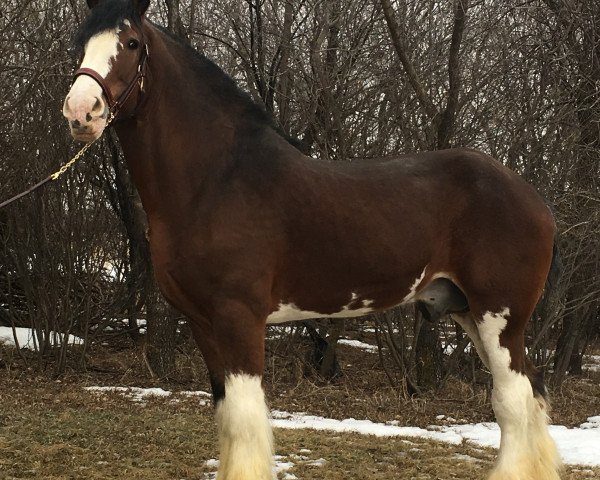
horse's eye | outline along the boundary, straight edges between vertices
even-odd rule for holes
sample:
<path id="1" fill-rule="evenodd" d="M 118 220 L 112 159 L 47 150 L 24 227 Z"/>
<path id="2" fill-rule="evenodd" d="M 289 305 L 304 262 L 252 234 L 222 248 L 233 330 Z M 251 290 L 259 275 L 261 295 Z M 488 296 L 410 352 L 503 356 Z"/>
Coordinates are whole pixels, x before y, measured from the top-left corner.
<path id="1" fill-rule="evenodd" d="M 128 48 L 132 50 L 137 49 L 139 45 L 139 42 L 135 39 L 130 39 L 127 44 Z"/>

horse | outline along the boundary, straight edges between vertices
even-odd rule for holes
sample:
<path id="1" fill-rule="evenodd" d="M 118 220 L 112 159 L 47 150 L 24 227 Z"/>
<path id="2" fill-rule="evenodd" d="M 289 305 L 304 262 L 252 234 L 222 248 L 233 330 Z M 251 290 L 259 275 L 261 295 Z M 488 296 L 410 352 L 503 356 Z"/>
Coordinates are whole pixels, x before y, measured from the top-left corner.
<path id="1" fill-rule="evenodd" d="M 86 0 L 90 10 L 76 37 L 84 55 L 62 108 L 75 141 L 97 140 L 109 123 L 114 128 L 147 215 L 150 247 L 156 280 L 166 300 L 186 316 L 209 371 L 220 445 L 219 480 L 272 480 L 273 438 L 262 382 L 265 328 L 269 324 L 323 317 L 346 318 L 414 302 L 433 320 L 448 314 L 464 328 L 493 378 L 492 406 L 502 433 L 499 452 L 489 478 L 493 480 L 559 480 L 560 459 L 547 427 L 548 404 L 542 376 L 526 357 L 524 331 L 556 261 L 554 216 L 534 188 L 495 159 L 477 150 L 455 149 L 409 154 L 357 162 L 331 162 L 309 158 L 296 149 L 260 106 L 215 64 L 146 18 L 149 0 Z"/>

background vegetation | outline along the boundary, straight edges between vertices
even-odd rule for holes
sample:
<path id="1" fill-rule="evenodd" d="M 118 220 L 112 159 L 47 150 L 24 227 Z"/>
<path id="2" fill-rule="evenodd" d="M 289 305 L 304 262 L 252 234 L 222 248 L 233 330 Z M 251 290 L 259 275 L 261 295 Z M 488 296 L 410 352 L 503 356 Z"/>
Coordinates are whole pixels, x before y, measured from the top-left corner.
<path id="1" fill-rule="evenodd" d="M 332 0 L 163 0 L 152 2 L 150 19 L 165 25 L 217 63 L 269 110 L 284 130 L 302 141 L 304 152 L 324 160 L 340 161 L 418 150 L 465 146 L 486 150 L 533 184 L 553 208 L 559 225 L 563 267 L 562 281 L 539 303 L 528 334 L 529 354 L 553 371 L 553 381 L 559 385 L 568 373 L 581 374 L 582 356 L 600 333 L 600 3 L 583 0 L 456 0 L 452 1 Z M 33 327 L 38 334 L 38 353 L 23 358 L 29 364 L 62 372 L 68 364 L 85 368 L 90 349 L 109 340 L 132 346 L 146 340 L 145 361 L 153 376 L 174 375 L 175 354 L 187 337 L 184 319 L 164 305 L 154 286 L 145 235 L 144 216 L 111 133 L 66 178 L 0 212 L 0 325 Z M 72 49 L 72 36 L 86 13 L 84 2 L 51 0 L 4 0 L 0 20 L 0 196 L 6 198 L 54 171 L 75 149 L 60 111 L 77 61 Z M 441 387 L 452 372 L 476 378 L 476 362 L 465 349 L 467 341 L 454 324 L 428 325 L 411 310 L 400 309 L 370 318 L 385 353 L 380 358 L 390 382 L 412 392 Z M 283 330 L 287 343 L 298 346 L 306 330 L 316 344 L 313 360 L 326 378 L 341 373 L 334 356 L 336 340 L 354 324 L 311 323 Z M 52 332 L 78 334 L 86 343 L 73 358 L 65 348 L 51 348 Z M 451 356 L 442 354 L 440 330 L 447 342 L 457 347 Z"/>

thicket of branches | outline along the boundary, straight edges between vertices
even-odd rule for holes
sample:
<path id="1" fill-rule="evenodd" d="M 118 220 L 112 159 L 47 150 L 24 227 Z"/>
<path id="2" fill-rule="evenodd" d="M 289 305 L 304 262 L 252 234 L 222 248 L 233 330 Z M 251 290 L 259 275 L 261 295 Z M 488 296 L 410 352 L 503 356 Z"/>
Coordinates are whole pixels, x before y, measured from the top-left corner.
<path id="1" fill-rule="evenodd" d="M 169 28 L 220 65 L 271 112 L 284 131 L 300 139 L 306 153 L 333 161 L 386 155 L 405 151 L 467 146 L 487 151 L 531 182 L 553 207 L 559 225 L 563 267 L 562 279 L 537 307 L 528 336 L 531 355 L 553 369 L 556 383 L 568 373 L 580 373 L 582 354 L 600 331 L 600 4 L 583 0 L 532 0 L 499 2 L 488 0 L 421 1 L 361 0 L 164 0 L 152 3 L 150 18 Z M 114 139 L 108 136 L 73 174 L 0 212 L 0 324 L 35 327 L 40 339 L 40 359 L 54 355 L 62 369 L 65 350 L 50 349 L 49 331 L 82 335 L 89 346 L 107 324 L 125 320 L 129 334 L 136 334 L 140 315 L 148 317 L 149 364 L 160 376 L 172 368 L 176 315 L 163 304 L 154 287 L 144 231 L 144 219 Z M 75 150 L 60 111 L 76 64 L 71 38 L 86 12 L 84 2 L 49 0 L 6 0 L 0 18 L 0 191 L 4 199 L 57 168 Z M 437 337 L 439 327 L 426 325 L 410 311 L 399 311 L 377 317 L 381 338 L 392 354 L 385 368 L 396 368 L 411 385 L 440 383 L 462 351 L 445 361 Z M 324 328 L 333 346 L 341 328 Z M 461 347 L 467 343 L 458 331 L 452 338 Z"/>

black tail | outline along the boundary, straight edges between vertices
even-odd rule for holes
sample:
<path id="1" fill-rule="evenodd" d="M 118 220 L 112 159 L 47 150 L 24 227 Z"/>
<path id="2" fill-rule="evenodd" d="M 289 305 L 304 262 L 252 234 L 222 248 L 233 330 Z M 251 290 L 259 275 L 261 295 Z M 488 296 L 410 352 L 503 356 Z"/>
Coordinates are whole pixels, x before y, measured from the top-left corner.
<path id="1" fill-rule="evenodd" d="M 555 237 L 554 241 L 552 258 L 550 270 L 547 278 L 546 285 L 546 289 L 550 290 L 554 289 L 558 283 L 562 272 L 562 267 L 563 267 L 561 259 L 560 252 L 557 241 L 557 238 Z"/>

